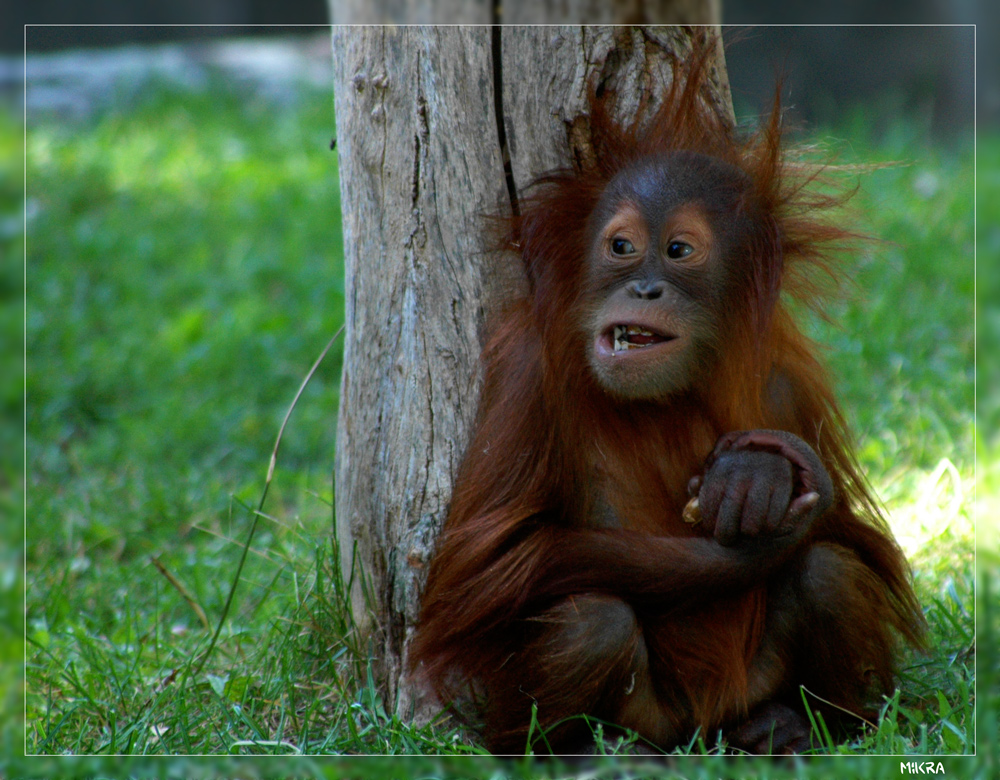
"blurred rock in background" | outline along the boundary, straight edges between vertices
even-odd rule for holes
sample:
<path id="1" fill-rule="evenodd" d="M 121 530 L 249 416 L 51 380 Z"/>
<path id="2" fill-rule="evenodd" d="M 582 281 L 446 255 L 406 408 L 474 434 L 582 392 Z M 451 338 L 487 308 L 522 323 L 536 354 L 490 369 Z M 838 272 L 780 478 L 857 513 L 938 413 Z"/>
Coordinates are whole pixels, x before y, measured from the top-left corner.
<path id="1" fill-rule="evenodd" d="M 325 28 L 300 28 L 293 33 L 257 28 L 224 28 L 228 36 L 171 43 L 117 45 L 106 47 L 74 47 L 63 50 L 29 50 L 26 60 L 28 89 L 25 104 L 30 118 L 41 112 L 79 118 L 111 105 L 128 107 L 154 83 L 199 91 L 208 88 L 214 76 L 236 86 L 246 86 L 262 98 L 279 103 L 296 99 L 295 86 L 303 84 L 323 89 L 331 88 L 330 34 Z M 5 105 L 19 112 L 23 98 L 24 58 L 4 57 L 0 59 L 0 94 Z M 49 32 L 58 29 L 68 43 L 76 31 L 93 28 L 39 28 Z M 29 28 L 29 38 L 34 38 L 35 28 Z"/>

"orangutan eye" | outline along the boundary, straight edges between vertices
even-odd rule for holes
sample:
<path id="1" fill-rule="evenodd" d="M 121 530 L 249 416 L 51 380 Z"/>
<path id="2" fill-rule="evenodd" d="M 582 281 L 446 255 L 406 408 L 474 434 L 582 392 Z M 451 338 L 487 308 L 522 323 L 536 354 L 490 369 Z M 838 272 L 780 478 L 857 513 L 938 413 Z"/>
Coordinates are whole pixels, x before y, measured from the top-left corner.
<path id="1" fill-rule="evenodd" d="M 614 256 L 625 257 L 637 254 L 633 244 L 629 240 L 620 238 L 612 238 L 610 244 L 611 251 Z"/>
<path id="2" fill-rule="evenodd" d="M 685 242 L 673 241 L 668 245 L 666 253 L 669 258 L 674 259 L 680 259 L 689 255 L 694 251 L 693 247 Z"/>

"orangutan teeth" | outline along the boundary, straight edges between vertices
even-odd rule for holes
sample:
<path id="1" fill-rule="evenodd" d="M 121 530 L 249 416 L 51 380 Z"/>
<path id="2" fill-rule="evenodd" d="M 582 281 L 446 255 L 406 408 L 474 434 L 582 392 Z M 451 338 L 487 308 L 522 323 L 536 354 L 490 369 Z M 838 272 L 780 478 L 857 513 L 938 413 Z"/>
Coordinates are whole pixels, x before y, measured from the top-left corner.
<path id="1" fill-rule="evenodd" d="M 633 349 L 641 349 L 653 342 L 645 343 L 635 343 L 626 337 L 636 335 L 648 337 L 655 337 L 654 333 L 639 326 L 633 325 L 622 326 L 616 325 L 613 330 L 614 342 L 614 351 L 617 352 Z"/>

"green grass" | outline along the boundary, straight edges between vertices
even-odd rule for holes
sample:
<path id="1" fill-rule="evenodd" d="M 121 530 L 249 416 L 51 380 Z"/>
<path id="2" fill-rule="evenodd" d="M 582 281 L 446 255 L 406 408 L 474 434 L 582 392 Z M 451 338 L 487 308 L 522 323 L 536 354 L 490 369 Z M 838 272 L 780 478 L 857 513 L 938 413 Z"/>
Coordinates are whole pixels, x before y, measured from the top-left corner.
<path id="1" fill-rule="evenodd" d="M 27 374 L 28 412 L 26 747 L 29 753 L 117 754 L 468 753 L 477 751 L 449 726 L 412 727 L 384 710 L 344 607 L 330 534 L 339 347 L 323 363 L 292 415 L 267 505 L 218 647 L 198 674 L 193 667 L 223 609 L 283 415 L 309 367 L 344 317 L 336 157 L 327 150 L 334 123 L 329 95 L 306 93 L 294 107 L 281 109 L 218 85 L 200 96 L 157 90 L 138 105 L 78 123 L 33 121 L 28 138 Z M 884 239 L 843 262 L 857 294 L 831 307 L 837 325 L 810 324 L 828 350 L 841 398 L 859 436 L 861 457 L 915 563 L 917 586 L 932 628 L 930 654 L 908 658 L 899 693 L 876 730 L 828 750 L 839 753 L 969 753 L 975 749 L 972 357 L 972 149 L 933 149 L 899 129 L 876 139 L 857 123 L 819 135 L 846 138 L 851 150 L 844 162 L 910 161 L 867 174 L 853 205 L 866 232 Z M 6 117 L 0 127 L 5 215 L 21 206 L 16 156 L 20 128 Z M 0 646 L 12 658 L 20 644 L 19 578 L 2 577 L 0 585 L 11 604 Z M 979 620 L 982 673 L 995 682 L 996 611 Z M 21 294 L 19 276 L 6 263 L 0 290 L 12 302 Z M 6 410 L 20 416 L 20 386 L 4 384 Z M 1000 157 L 1000 137 L 980 137 L 980 156 Z M 0 677 L 7 703 L 20 700 L 19 681 Z M 3 320 L 5 338 L 18 331 L 19 317 Z M 996 439 L 985 439 L 979 448 L 996 453 Z M 785 777 L 774 766 L 759 776 Z"/>
<path id="2" fill-rule="evenodd" d="M 312 93 L 290 112 L 219 88 L 200 96 L 158 93 L 133 111 L 114 113 L 84 127 L 42 122 L 29 128 L 28 200 L 30 213 L 28 256 L 28 526 L 29 750 L 43 752 L 223 752 L 235 739 L 270 732 L 282 718 L 262 702 L 289 696 L 323 702 L 310 689 L 330 661 L 318 647 L 292 678 L 268 662 L 281 657 L 288 643 L 317 641 L 304 627 L 301 608 L 318 581 L 310 560 L 327 560 L 340 351 L 337 347 L 309 386 L 284 444 L 272 494 L 244 576 L 239 601 L 219 653 L 200 680 L 164 684 L 205 639 L 199 615 L 154 566 L 154 558 L 182 584 L 213 621 L 221 611 L 248 523 L 247 505 L 257 503 L 278 425 L 304 374 L 344 317 L 336 160 L 327 148 L 333 128 L 330 96 Z M 267 715 L 239 705 L 242 699 L 261 701 Z M 306 729 L 312 715 L 296 711 L 297 726 Z M 158 683 L 166 694 L 148 703 Z"/>

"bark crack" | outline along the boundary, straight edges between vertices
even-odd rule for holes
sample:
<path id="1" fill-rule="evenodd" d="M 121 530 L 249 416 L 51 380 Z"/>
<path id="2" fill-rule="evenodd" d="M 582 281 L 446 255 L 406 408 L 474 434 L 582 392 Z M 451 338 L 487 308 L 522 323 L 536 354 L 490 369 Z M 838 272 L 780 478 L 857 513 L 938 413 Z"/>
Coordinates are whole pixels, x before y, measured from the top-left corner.
<path id="1" fill-rule="evenodd" d="M 373 118 L 376 124 L 381 120 L 381 151 L 379 169 L 379 175 L 382 200 L 385 200 L 385 177 L 387 145 L 388 141 L 387 125 L 387 119 L 385 115 L 385 89 L 376 89 L 378 104 L 373 111 Z M 381 73 L 386 73 L 385 49 L 386 45 L 386 28 L 383 26 L 380 51 L 381 57 Z M 380 209 L 379 220 L 379 235 L 384 237 L 384 209 Z"/>
<path id="2" fill-rule="evenodd" d="M 416 72 L 414 85 L 415 99 L 415 129 L 413 135 L 413 158 L 410 213 L 412 226 L 404 242 L 407 252 L 408 266 L 414 274 L 421 264 L 420 249 L 426 244 L 426 229 L 423 212 L 420 201 L 425 189 L 422 185 L 422 177 L 429 166 L 424 166 L 422 158 L 429 153 L 430 143 L 430 132 L 427 99 L 423 88 L 420 51 L 416 56 Z M 415 290 L 421 286 L 415 278 L 411 278 Z M 431 197 L 437 197 L 432 185 L 430 189 Z"/>
<path id="3" fill-rule="evenodd" d="M 421 186 L 421 157 L 430 135 L 429 122 L 427 112 L 427 102 L 421 83 L 421 73 L 420 52 L 418 51 L 416 57 L 416 73 L 417 128 L 414 134 L 414 157 L 413 176 L 411 186 L 411 206 L 413 211 L 417 212 Z"/>
<path id="4" fill-rule="evenodd" d="M 494 24 L 491 29 L 494 102 L 494 112 L 497 128 L 497 133 L 510 205 L 512 212 L 515 216 L 519 215 L 519 202 L 517 190 L 513 175 L 509 149 L 506 134 L 503 98 L 502 36 L 502 27 L 498 24 Z M 499 14 L 495 6 L 494 13 Z"/>
<path id="5" fill-rule="evenodd" d="M 426 337 L 422 337 L 422 342 L 424 357 L 424 364 L 427 368 L 428 404 L 428 429 L 429 433 L 428 452 L 426 467 L 427 471 L 423 484 L 417 517 L 422 517 L 427 501 L 428 486 L 431 478 L 430 472 L 434 459 L 435 436 L 434 391 L 433 371 L 430 370 L 431 364 L 430 357 L 427 352 L 427 344 Z"/>

